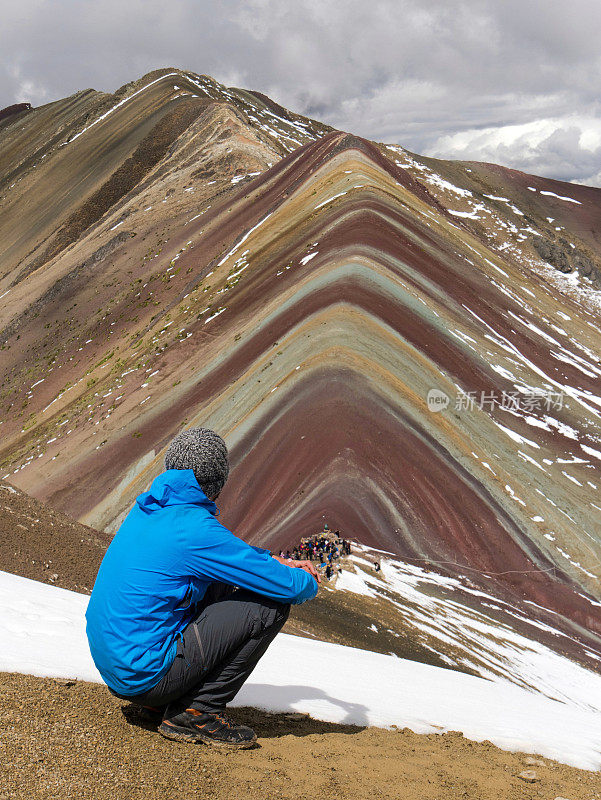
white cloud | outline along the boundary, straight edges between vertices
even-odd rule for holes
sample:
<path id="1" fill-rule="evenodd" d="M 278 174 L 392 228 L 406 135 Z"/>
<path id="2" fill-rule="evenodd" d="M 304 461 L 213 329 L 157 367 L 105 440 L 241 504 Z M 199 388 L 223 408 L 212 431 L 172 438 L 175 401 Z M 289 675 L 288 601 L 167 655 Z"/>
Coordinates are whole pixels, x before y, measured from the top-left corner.
<path id="1" fill-rule="evenodd" d="M 505 126 L 467 130 L 441 137 L 428 149 L 428 154 L 436 157 L 466 159 L 500 163 L 529 172 L 598 186 L 601 167 L 601 118 L 571 115 L 563 118 L 542 119 L 520 125 Z"/>
<path id="2" fill-rule="evenodd" d="M 48 91 L 44 86 L 26 78 L 21 73 L 21 69 L 17 66 L 13 66 L 8 69 L 8 73 L 14 79 L 14 102 L 18 103 L 23 102 L 29 102 L 33 105 L 38 105 L 42 104 L 48 100 Z"/>

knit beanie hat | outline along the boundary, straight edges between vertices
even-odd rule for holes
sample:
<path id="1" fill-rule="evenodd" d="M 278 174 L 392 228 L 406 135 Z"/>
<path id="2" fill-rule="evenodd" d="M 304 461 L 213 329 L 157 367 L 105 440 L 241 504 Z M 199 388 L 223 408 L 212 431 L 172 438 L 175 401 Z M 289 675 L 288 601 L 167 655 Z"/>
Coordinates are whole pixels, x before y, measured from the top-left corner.
<path id="1" fill-rule="evenodd" d="M 165 469 L 192 469 L 199 485 L 209 499 L 214 499 L 221 491 L 227 479 L 229 472 L 229 468 L 227 448 L 223 438 L 213 431 L 205 428 L 193 428 L 182 431 L 176 435 L 169 445 L 165 455 Z"/>

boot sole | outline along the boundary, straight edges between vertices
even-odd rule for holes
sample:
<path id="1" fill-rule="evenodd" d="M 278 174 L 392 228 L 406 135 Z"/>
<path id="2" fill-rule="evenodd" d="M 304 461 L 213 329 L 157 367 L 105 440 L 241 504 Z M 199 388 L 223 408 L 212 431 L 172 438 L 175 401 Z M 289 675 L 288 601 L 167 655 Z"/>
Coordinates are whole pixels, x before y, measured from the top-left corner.
<path id="1" fill-rule="evenodd" d="M 231 743 L 217 740 L 199 731 L 193 731 L 188 728 L 161 724 L 158 729 L 159 733 L 166 738 L 176 741 L 192 743 L 203 743 L 216 748 L 229 750 L 240 749 L 250 749 L 256 742 L 257 739 L 256 734 L 253 739 L 248 741 Z"/>

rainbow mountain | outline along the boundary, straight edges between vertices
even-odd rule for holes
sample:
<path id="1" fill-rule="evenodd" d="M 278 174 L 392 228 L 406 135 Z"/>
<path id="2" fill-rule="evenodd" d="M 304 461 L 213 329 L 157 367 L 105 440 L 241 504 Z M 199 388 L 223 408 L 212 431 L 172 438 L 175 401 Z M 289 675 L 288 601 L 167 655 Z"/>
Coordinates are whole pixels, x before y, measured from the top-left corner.
<path id="1" fill-rule="evenodd" d="M 210 77 L 164 68 L 109 94 L 87 90 L 37 109 L 16 109 L 0 118 L 0 318 L 1 362 L 0 478 L 92 527 L 114 533 L 134 499 L 163 468 L 163 449 L 180 428 L 200 424 L 222 433 L 231 453 L 231 476 L 219 500 L 222 522 L 252 543 L 284 549 L 327 524 L 366 547 L 385 550 L 401 562 L 436 572 L 501 599 L 586 645 L 589 659 L 601 654 L 600 584 L 601 334 L 601 190 L 534 176 L 491 164 L 434 160 L 409 152 L 401 146 L 370 141 L 288 111 L 260 93 L 222 86 Z"/>

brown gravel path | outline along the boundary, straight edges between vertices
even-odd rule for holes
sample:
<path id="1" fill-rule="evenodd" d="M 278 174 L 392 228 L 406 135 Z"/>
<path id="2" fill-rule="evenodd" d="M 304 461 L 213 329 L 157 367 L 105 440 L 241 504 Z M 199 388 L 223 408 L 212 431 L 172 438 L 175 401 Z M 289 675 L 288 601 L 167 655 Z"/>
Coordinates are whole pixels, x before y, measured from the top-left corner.
<path id="1" fill-rule="evenodd" d="M 0 800 L 205 800 L 314 800 L 361 800 L 383 798 L 393 800 L 524 800 L 566 798 L 573 800 L 601 799 L 601 775 L 577 770 L 543 759 L 541 765 L 528 765 L 525 755 L 506 753 L 488 743 L 475 744 L 455 732 L 441 735 L 417 735 L 407 729 L 395 731 L 334 725 L 299 715 L 268 714 L 249 708 L 232 710 L 232 716 L 255 727 L 259 737 L 257 749 L 224 754 L 202 745 L 185 745 L 166 740 L 136 715 L 133 707 L 110 696 L 104 687 L 82 682 L 67 682 L 6 673 L 0 675 L 2 702 L 0 713 Z M 539 780 L 531 785 L 516 777 L 523 769 L 535 770 Z"/>

